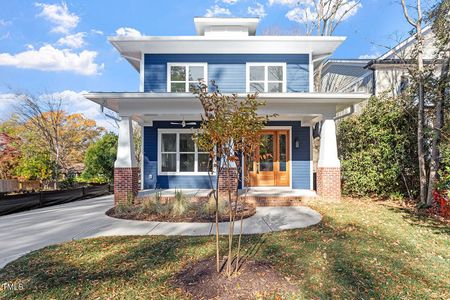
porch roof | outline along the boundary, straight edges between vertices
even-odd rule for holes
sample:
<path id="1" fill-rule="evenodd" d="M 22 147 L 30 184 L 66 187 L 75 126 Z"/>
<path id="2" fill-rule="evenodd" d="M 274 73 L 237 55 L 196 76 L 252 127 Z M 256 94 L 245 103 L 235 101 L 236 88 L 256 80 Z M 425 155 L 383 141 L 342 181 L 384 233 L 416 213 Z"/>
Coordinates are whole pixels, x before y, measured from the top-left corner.
<path id="1" fill-rule="evenodd" d="M 84 94 L 84 97 L 124 116 L 133 116 L 137 121 L 141 122 L 163 116 L 167 117 L 182 116 L 190 120 L 200 119 L 200 115 L 203 111 L 199 101 L 192 93 L 154 93 L 132 92 L 92 92 Z M 334 116 L 336 112 L 352 105 L 368 99 L 371 95 L 363 93 L 339 94 L 315 93 L 261 93 L 258 98 L 267 102 L 260 112 L 262 114 L 277 114 L 282 117 L 307 116 L 312 117 L 316 117 L 321 115 Z M 248 93 L 238 93 L 238 98 L 245 98 Z"/>

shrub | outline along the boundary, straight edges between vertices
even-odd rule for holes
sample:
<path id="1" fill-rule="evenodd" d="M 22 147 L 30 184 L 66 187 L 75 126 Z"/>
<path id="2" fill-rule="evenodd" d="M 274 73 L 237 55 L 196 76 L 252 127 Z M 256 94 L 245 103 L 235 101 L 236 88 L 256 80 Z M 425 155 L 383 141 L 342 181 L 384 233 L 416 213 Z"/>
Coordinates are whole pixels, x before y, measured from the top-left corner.
<path id="1" fill-rule="evenodd" d="M 338 144 L 342 166 L 343 194 L 355 196 L 397 196 L 401 195 L 414 197 L 418 190 L 418 176 L 416 146 L 416 132 L 413 108 L 400 98 L 395 99 L 386 97 L 372 97 L 360 115 L 354 115 L 341 121 L 338 125 Z"/>
<path id="2" fill-rule="evenodd" d="M 185 214 L 189 209 L 189 202 L 187 198 L 180 189 L 179 191 L 175 190 L 175 191 L 175 198 L 172 209 L 172 214 L 175 216 L 180 216 Z"/>

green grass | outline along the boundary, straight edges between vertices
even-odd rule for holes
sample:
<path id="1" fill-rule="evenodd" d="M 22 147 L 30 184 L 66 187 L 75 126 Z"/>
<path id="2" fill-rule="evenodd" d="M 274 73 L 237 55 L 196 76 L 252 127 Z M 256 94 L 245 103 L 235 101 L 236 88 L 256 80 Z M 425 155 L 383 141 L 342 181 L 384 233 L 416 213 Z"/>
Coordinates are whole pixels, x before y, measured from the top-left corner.
<path id="1" fill-rule="evenodd" d="M 324 215 L 323 222 L 310 228 L 255 236 L 246 236 L 243 240 L 244 247 L 253 258 L 267 260 L 299 287 L 298 298 L 313 299 L 450 299 L 449 229 L 446 224 L 436 222 L 431 219 L 417 217 L 389 203 L 366 200 L 345 200 L 336 204 L 313 202 L 309 205 Z M 0 291 L 0 298 L 73 299 L 103 299 L 108 298 L 131 299 L 172 299 L 189 298 L 184 294 L 170 285 L 170 278 L 184 267 L 200 259 L 214 255 L 214 242 L 212 237 L 109 237 L 76 241 L 46 248 L 32 253 L 10 264 L 0 271 L 0 283 L 21 283 L 25 289 L 18 291 Z"/>

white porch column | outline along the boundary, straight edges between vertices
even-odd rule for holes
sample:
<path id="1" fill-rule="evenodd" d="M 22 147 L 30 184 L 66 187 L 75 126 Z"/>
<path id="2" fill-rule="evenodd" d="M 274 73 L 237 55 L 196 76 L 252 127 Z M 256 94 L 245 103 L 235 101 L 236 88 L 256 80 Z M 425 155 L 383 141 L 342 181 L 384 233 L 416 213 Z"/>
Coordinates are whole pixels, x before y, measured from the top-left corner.
<path id="1" fill-rule="evenodd" d="M 320 137 L 320 145 L 319 154 L 318 167 L 331 168 L 340 168 L 340 162 L 338 158 L 337 144 L 336 137 L 336 127 L 334 119 L 328 119 L 323 122 Z"/>
<path id="2" fill-rule="evenodd" d="M 139 180 L 139 170 L 135 156 L 135 152 L 133 138 L 132 118 L 128 116 L 122 116 L 119 125 L 119 133 L 117 155 L 114 167 L 114 196 L 116 205 L 121 202 L 133 201 L 138 192 L 139 188 L 138 182 Z"/>
<path id="3" fill-rule="evenodd" d="M 323 122 L 320 137 L 320 142 L 319 157 L 317 173 L 317 193 L 324 199 L 339 200 L 341 195 L 340 162 L 338 156 L 336 136 L 336 127 L 335 122 L 332 118 L 328 118 Z"/>
<path id="4" fill-rule="evenodd" d="M 133 137 L 133 132 L 132 121 L 131 117 L 126 116 L 122 116 L 119 125 L 119 133 L 118 142 L 117 157 L 115 163 L 115 168 L 129 168 L 138 167 L 135 156 L 135 151 Z"/>

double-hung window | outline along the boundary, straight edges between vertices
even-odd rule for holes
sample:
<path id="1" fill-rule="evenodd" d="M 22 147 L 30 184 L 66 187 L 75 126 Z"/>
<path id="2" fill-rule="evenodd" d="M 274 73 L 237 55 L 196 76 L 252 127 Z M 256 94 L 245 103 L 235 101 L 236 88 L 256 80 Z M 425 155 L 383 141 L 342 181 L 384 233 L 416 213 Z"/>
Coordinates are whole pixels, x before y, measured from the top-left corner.
<path id="1" fill-rule="evenodd" d="M 168 70 L 167 87 L 167 92 L 174 92 L 179 93 L 192 92 L 194 88 L 198 85 L 199 81 L 207 82 L 207 63 L 168 63 L 167 66 Z"/>
<path id="2" fill-rule="evenodd" d="M 247 63 L 247 92 L 273 93 L 277 93 L 286 92 L 286 63 Z"/>
<path id="3" fill-rule="evenodd" d="M 198 150 L 197 146 L 193 140 L 193 132 L 189 129 L 160 129 L 158 136 L 159 153 L 158 156 L 158 175 L 206 175 L 209 167 L 211 171 L 211 164 L 208 165 L 209 159 L 209 154 Z"/>

